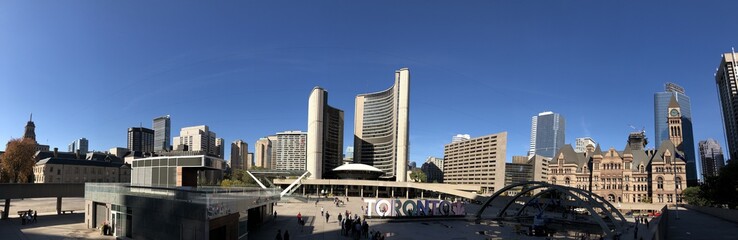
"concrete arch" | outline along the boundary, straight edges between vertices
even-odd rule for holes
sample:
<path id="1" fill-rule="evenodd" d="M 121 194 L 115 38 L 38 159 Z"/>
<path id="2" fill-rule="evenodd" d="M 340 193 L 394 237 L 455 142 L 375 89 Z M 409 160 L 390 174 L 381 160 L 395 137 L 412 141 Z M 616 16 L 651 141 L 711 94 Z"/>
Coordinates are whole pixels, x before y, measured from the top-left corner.
<path id="1" fill-rule="evenodd" d="M 622 233 L 623 229 L 622 223 L 618 224 L 612 212 L 616 212 L 621 221 L 625 222 L 625 219 L 622 215 L 615 207 L 602 197 L 577 188 L 555 185 L 544 182 L 537 181 L 535 182 L 528 182 L 510 185 L 503 188 L 496 192 L 487 199 L 481 209 L 475 215 L 478 223 L 481 219 L 481 215 L 492 202 L 503 193 L 515 187 L 522 187 L 525 189 L 513 197 L 497 215 L 499 218 L 506 212 L 510 205 L 523 195 L 529 192 L 537 189 L 546 188 L 544 191 L 536 194 L 519 210 L 516 216 L 519 216 L 524 208 L 534 199 L 539 197 L 546 192 L 558 191 L 567 196 L 573 199 L 581 206 L 585 207 L 594 221 L 600 226 L 606 235 L 610 235 L 614 231 Z M 601 209 L 604 214 L 611 220 L 615 229 L 611 229 L 609 225 L 603 220 L 595 210 L 595 208 Z"/>

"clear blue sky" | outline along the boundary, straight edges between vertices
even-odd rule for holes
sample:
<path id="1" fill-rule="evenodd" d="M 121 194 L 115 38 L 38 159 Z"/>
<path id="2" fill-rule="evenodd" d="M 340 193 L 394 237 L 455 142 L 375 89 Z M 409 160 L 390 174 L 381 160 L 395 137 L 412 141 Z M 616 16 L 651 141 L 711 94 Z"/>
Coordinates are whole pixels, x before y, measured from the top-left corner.
<path id="1" fill-rule="evenodd" d="M 33 112 L 39 142 L 63 149 L 76 138 L 87 137 L 91 149 L 102 150 L 126 145 L 126 129 L 141 124 L 149 128 L 154 117 L 167 114 L 172 116 L 172 136 L 177 136 L 181 127 L 205 124 L 228 142 L 244 138 L 252 147 L 257 138 L 287 130 L 306 130 L 308 94 L 316 84 L 329 90 L 329 105 L 345 110 L 345 145 L 352 145 L 354 98 L 357 94 L 382 90 L 392 85 L 394 70 L 403 67 L 411 68 L 410 159 L 421 163 L 427 156 L 443 156 L 443 147 L 455 133 L 466 133 L 476 136 L 508 131 L 508 156 L 524 154 L 528 148 L 531 115 L 550 110 L 566 116 L 566 142 L 573 143 L 576 137 L 591 136 L 605 147 L 623 148 L 631 125 L 646 128 L 649 139 L 653 139 L 653 92 L 662 91 L 665 81 L 681 84 L 692 99 L 695 142 L 710 137 L 724 141 L 713 74 L 722 54 L 738 44 L 738 2 L 734 1 L 523 1 L 472 1 L 458 2 L 394 1 L 294 1 L 240 2 L 58 1 L 0 1 L 0 141 L 22 136 L 29 113 Z"/>

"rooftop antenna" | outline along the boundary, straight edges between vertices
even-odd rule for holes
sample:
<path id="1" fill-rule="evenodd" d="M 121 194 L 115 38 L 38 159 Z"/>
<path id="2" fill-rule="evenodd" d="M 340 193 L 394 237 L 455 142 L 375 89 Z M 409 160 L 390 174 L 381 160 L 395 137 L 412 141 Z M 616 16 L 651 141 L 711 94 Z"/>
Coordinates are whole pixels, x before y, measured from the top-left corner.
<path id="1" fill-rule="evenodd" d="M 30 113 L 30 120 L 28 121 L 32 121 L 32 113 Z"/>

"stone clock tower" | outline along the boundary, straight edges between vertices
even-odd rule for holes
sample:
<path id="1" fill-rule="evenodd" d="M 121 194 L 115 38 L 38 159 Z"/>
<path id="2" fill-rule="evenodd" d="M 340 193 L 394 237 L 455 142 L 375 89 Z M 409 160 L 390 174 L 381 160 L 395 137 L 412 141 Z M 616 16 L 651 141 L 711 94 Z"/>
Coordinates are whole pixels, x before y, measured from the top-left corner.
<path id="1" fill-rule="evenodd" d="M 678 150 L 683 151 L 682 147 L 683 137 L 682 132 L 681 109 L 674 96 L 673 95 L 667 109 L 668 114 L 668 118 L 669 137 L 672 142 L 677 148 Z"/>

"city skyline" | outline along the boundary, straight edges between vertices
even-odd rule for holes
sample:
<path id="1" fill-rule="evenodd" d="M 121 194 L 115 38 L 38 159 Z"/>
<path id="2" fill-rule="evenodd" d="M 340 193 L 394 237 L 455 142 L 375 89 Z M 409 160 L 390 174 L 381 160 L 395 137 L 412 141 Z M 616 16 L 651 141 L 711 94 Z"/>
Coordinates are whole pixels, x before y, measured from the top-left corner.
<path id="1" fill-rule="evenodd" d="M 724 5 L 716 9 L 716 3 L 676 3 L 674 12 L 661 12 L 655 3 L 644 3 L 634 7 L 624 3 L 583 3 L 572 9 L 563 8 L 554 3 L 544 3 L 534 6 L 510 3 L 482 5 L 477 11 L 468 6 L 438 6 L 414 11 L 418 19 L 404 17 L 383 3 L 352 6 L 344 12 L 321 16 L 313 11 L 296 10 L 302 3 L 286 10 L 305 23 L 278 20 L 254 9 L 274 9 L 271 3 L 259 3 L 249 9 L 249 14 L 237 13 L 220 6 L 203 7 L 222 12 L 223 17 L 201 23 L 187 19 L 197 6 L 181 7 L 168 16 L 177 21 L 164 21 L 155 14 L 166 6 L 152 4 L 152 12 L 123 7 L 113 11 L 98 5 L 86 7 L 65 4 L 56 8 L 37 6 L 20 7 L 4 2 L 3 7 L 14 14 L 0 16 L 0 28 L 16 38 L 0 38 L 0 77 L 9 89 L 30 89 L 40 85 L 35 95 L 12 90 L 0 96 L 8 113 L 0 121 L 0 140 L 20 137 L 29 113 L 34 112 L 38 143 L 64 149 L 71 139 L 83 136 L 90 140 L 90 151 L 125 146 L 125 129 L 148 124 L 153 117 L 171 114 L 173 129 L 199 125 L 211 125 L 227 143 L 240 138 L 252 145 L 260 138 L 282 131 L 296 129 L 305 131 L 306 99 L 313 86 L 319 85 L 331 90 L 331 105 L 346 112 L 344 132 L 353 130 L 354 97 L 361 93 L 385 89 L 392 70 L 407 66 L 414 72 L 410 133 L 410 161 L 421 163 L 426 156 L 441 156 L 449 137 L 461 132 L 477 137 L 492 132 L 508 131 L 508 155 L 525 155 L 529 138 L 529 116 L 548 109 L 567 117 L 566 143 L 573 144 L 576 137 L 590 136 L 604 147 L 622 148 L 630 126 L 645 127 L 648 140 L 654 140 L 652 96 L 667 82 L 674 82 L 684 87 L 692 99 L 695 139 L 715 138 L 725 147 L 713 74 L 722 54 L 737 46 L 738 33 L 727 32 L 713 23 L 738 21 Z M 70 120 L 57 118 L 72 100 L 49 100 L 41 96 L 51 94 L 50 90 L 67 90 L 71 87 L 93 94 L 88 109 L 94 113 L 92 118 Z M 180 29 L 191 24 L 198 30 L 221 26 L 189 41 L 168 36 L 191 36 L 193 32 L 169 30 L 157 35 L 158 29 Z M 118 35 L 152 36 L 152 43 L 130 49 Z M 451 15 L 469 11 L 460 19 L 446 19 L 432 31 L 416 21 L 438 23 L 432 16 L 443 15 L 446 9 Z M 591 109 L 631 112 L 629 117 L 592 114 Z M 242 14 L 275 21 L 274 26 L 266 29 Z M 612 9 L 618 10 L 585 23 L 574 20 Z M 209 101 L 187 103 L 170 99 L 196 96 L 200 94 Z M 160 21 L 116 21 L 137 14 Z M 359 13 L 360 8 L 365 8 L 391 17 L 384 19 Z M 520 11 L 541 13 L 529 20 L 511 14 Z M 55 40 L 44 38 L 50 29 L 64 29 Z M 380 36 L 400 33 L 404 40 L 383 40 Z M 236 21 L 248 27 L 242 33 L 227 23 Z M 89 47 L 81 36 L 90 36 L 100 49 Z M 344 134 L 344 148 L 353 145 L 353 135 Z M 349 18 L 345 23 L 320 24 L 327 20 Z M 292 35 L 304 36 L 299 40 L 274 41 Z M 99 29 L 100 33 L 92 35 L 79 25 Z M 106 15 L 111 21 L 83 21 Z M 532 70 L 527 67 L 530 62 L 547 63 Z M 102 109 L 112 106 L 117 114 L 103 114 Z M 11 23 L 20 21 L 28 28 L 18 29 Z M 606 52 L 608 57 L 594 61 L 592 57 Z M 387 28 L 396 24 L 405 26 L 402 31 Z M 345 31 L 324 42 L 315 41 Z M 158 42 L 173 42 L 160 50 Z M 551 8 L 561 10 L 554 15 L 545 12 Z M 593 91 L 606 85 L 611 91 Z M 490 102 L 511 102 L 516 104 L 485 104 Z M 150 92 L 136 91 L 141 87 L 154 90 Z M 67 49 L 60 44 L 75 42 Z M 456 35 L 474 36 L 459 40 Z M 242 102 L 250 107 L 241 111 Z M 49 18 L 34 18 L 45 13 Z M 209 38 L 207 34 L 227 37 Z M 408 7 L 406 2 L 396 7 Z"/>

